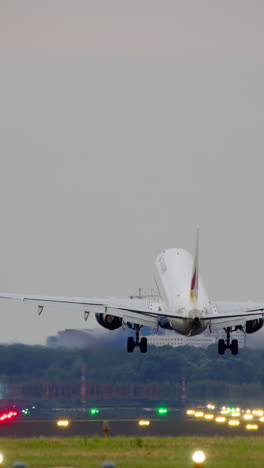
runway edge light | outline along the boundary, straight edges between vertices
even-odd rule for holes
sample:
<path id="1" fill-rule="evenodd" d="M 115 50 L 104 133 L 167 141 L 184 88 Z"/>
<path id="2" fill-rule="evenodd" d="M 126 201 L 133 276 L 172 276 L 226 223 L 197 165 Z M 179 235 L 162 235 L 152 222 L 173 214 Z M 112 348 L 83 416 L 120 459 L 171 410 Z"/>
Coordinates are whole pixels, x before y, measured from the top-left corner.
<path id="1" fill-rule="evenodd" d="M 149 426 L 150 425 L 150 421 L 148 420 L 139 420 L 138 423 L 139 426 Z"/>
<path id="2" fill-rule="evenodd" d="M 164 407 L 160 407 L 159 409 L 158 407 L 158 413 L 161 414 L 167 414 L 168 413 L 168 409 Z"/>
<path id="3" fill-rule="evenodd" d="M 204 466 L 203 464 L 206 458 L 204 452 L 200 451 L 195 451 L 192 456 L 192 459 L 194 463 L 193 467 L 200 467 L 200 468 Z"/>
<path id="4" fill-rule="evenodd" d="M 56 426 L 63 427 L 68 427 L 69 425 L 69 420 L 58 420 L 56 424 L 58 425 Z"/>

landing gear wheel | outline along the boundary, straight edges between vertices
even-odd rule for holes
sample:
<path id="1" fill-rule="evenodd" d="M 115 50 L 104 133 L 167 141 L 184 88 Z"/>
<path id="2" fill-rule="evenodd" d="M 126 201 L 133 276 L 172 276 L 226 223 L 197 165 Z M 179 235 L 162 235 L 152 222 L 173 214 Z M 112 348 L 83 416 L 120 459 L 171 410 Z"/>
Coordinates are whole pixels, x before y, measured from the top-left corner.
<path id="1" fill-rule="evenodd" d="M 141 353 L 146 353 L 147 351 L 147 339 L 146 337 L 142 337 L 140 342 L 139 345 Z"/>
<path id="2" fill-rule="evenodd" d="M 224 339 L 219 339 L 218 344 L 218 353 L 221 355 L 223 355 L 225 352 L 226 347 Z"/>
<path id="3" fill-rule="evenodd" d="M 237 355 L 238 353 L 238 341 L 237 339 L 233 339 L 231 344 L 230 346 L 232 354 L 233 355 Z"/>
<path id="4" fill-rule="evenodd" d="M 134 351 L 135 346 L 135 342 L 133 337 L 128 337 L 127 342 L 127 352 L 131 352 L 130 353 Z"/>

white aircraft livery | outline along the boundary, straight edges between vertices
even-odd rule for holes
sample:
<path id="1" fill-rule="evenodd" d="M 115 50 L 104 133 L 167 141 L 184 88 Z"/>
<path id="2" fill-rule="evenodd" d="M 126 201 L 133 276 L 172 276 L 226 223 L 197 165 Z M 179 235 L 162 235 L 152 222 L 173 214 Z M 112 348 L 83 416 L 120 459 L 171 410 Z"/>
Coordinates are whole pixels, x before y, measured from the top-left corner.
<path id="1" fill-rule="evenodd" d="M 238 354 L 238 340 L 234 339 L 231 342 L 231 333 L 238 330 L 244 333 L 253 333 L 257 331 L 263 326 L 264 308 L 264 303 L 248 302 L 223 302 L 213 301 L 209 298 L 198 271 L 198 256 L 199 232 L 197 228 L 195 253 L 194 257 L 186 250 L 175 248 L 166 249 L 159 254 L 155 263 L 155 280 L 159 293 L 159 298 L 106 299 L 58 297 L 23 295 L 0 293 L 0 299 L 11 299 L 36 304 L 40 316 L 44 308 L 48 306 L 66 308 L 83 312 L 86 321 L 90 313 L 94 314 L 98 323 L 109 330 L 114 330 L 121 327 L 127 327 L 135 331 L 135 337 L 129 337 L 127 341 L 127 351 L 132 353 L 137 345 L 142 353 L 147 352 L 147 337 L 140 337 L 141 327 L 146 326 L 154 328 L 160 327 L 190 337 L 201 333 L 207 329 L 211 332 L 223 328 L 227 337 L 218 341 L 218 354 L 224 354 L 226 349 L 230 349 L 233 355 Z"/>

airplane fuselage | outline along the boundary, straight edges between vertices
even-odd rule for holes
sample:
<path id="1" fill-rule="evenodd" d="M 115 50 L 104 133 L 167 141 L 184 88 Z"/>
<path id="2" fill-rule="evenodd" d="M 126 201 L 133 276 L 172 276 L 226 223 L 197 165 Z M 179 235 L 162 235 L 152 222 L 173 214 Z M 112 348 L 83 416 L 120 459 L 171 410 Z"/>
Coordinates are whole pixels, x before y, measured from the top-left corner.
<path id="1" fill-rule="evenodd" d="M 164 315 L 169 314 L 166 328 L 170 328 L 183 335 L 189 336 L 196 335 L 203 332 L 209 324 L 205 316 L 211 312 L 211 310 L 209 298 L 203 284 L 201 277 L 198 278 L 199 286 L 199 292 L 198 297 L 192 297 L 190 291 L 193 263 L 193 257 L 187 250 L 172 248 L 162 251 L 158 256 L 155 263 L 155 279 L 164 307 Z M 166 324 L 165 319 L 162 323 Z"/>

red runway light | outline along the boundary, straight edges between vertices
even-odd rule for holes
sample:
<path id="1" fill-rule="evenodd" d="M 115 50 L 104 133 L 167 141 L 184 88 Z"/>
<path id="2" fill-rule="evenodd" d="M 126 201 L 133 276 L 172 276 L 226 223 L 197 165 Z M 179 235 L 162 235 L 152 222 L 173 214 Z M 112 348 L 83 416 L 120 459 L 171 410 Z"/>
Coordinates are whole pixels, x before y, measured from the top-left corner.
<path id="1" fill-rule="evenodd" d="M 10 421 L 14 419 L 15 419 L 18 414 L 18 412 L 16 411 L 8 411 L 10 412 L 5 413 L 7 412 L 1 413 L 0 411 L 0 422 L 7 422 L 7 420 Z"/>

